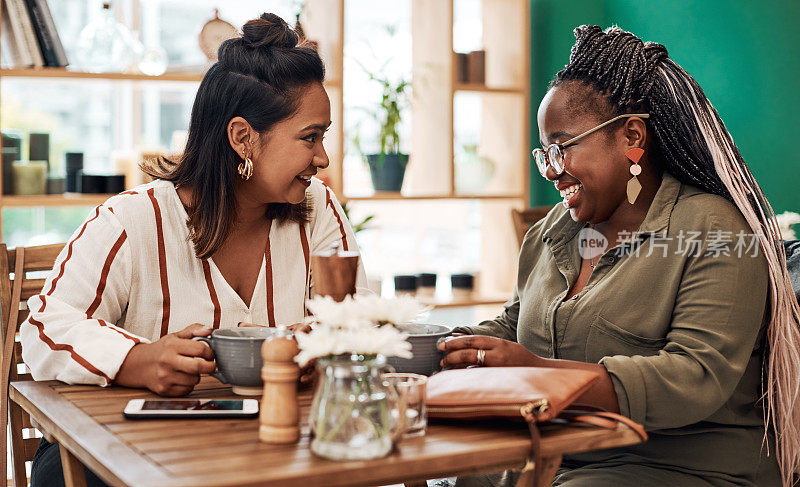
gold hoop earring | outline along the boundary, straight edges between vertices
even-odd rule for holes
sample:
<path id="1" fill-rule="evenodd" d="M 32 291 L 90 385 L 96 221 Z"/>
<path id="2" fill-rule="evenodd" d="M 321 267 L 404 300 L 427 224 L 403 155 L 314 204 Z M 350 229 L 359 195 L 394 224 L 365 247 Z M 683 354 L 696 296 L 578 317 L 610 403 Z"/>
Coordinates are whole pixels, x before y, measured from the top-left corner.
<path id="1" fill-rule="evenodd" d="M 247 181 L 252 176 L 253 170 L 253 163 L 251 159 L 245 156 L 243 163 L 242 161 L 238 166 L 238 173 L 243 180 Z"/>
<path id="2" fill-rule="evenodd" d="M 633 148 L 626 152 L 626 157 L 633 163 L 629 169 L 632 178 L 627 182 L 627 198 L 630 204 L 634 204 L 637 199 L 642 187 L 637 177 L 642 172 L 642 168 L 638 163 L 645 150 L 638 148 Z"/>

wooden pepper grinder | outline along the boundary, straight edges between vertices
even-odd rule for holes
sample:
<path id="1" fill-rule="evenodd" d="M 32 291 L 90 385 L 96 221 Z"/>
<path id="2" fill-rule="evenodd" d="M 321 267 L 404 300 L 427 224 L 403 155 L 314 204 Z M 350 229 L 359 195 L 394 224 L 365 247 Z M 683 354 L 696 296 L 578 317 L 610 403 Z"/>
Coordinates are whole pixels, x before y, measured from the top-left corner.
<path id="1" fill-rule="evenodd" d="M 299 351 L 296 341 L 281 327 L 276 334 L 266 339 L 262 347 L 262 356 L 263 360 L 262 377 L 264 384 L 260 415 L 259 439 L 264 442 L 275 444 L 284 444 L 298 442 L 300 433 L 299 422 L 299 408 L 297 396 L 297 383 L 300 373 L 299 367 L 294 361 L 294 357 Z"/>

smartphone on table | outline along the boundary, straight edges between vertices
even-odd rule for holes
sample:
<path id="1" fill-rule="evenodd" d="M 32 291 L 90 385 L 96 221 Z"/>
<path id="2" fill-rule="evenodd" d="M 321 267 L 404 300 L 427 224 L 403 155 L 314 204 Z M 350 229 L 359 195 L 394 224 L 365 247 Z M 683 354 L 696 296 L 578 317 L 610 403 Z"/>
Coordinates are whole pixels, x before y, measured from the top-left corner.
<path id="1" fill-rule="evenodd" d="M 123 413 L 126 418 L 134 419 L 171 418 L 249 418 L 258 416 L 258 400 L 254 399 L 192 399 L 134 399 L 129 401 L 125 408 Z"/>

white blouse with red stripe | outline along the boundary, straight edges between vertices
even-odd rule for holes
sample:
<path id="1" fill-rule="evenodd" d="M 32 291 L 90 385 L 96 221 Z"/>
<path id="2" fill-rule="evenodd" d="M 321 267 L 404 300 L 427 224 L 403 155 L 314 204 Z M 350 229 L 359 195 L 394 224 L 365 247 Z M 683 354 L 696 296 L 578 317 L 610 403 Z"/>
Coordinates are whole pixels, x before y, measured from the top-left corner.
<path id="1" fill-rule="evenodd" d="M 309 261 L 311 253 L 328 249 L 337 241 L 344 250 L 357 250 L 354 234 L 333 192 L 317 179 L 313 179 L 306 193 L 312 207 L 309 224 L 272 222 L 257 284 L 249 308 L 226 281 L 211 259 L 197 259 L 190 239 L 186 213 L 173 184 L 167 181 L 156 181 L 113 197 L 93 210 L 59 255 L 41 293 L 28 300 L 30 315 L 20 328 L 24 359 L 36 380 L 58 379 L 65 382 L 107 385 L 113 379 L 131 347 L 136 343 L 155 341 L 165 334 L 175 332 L 193 323 L 200 323 L 215 328 L 235 327 L 241 322 L 275 325 L 301 322 L 305 315 L 305 303 L 309 290 Z M 364 287 L 366 279 L 361 266 L 357 286 Z"/>

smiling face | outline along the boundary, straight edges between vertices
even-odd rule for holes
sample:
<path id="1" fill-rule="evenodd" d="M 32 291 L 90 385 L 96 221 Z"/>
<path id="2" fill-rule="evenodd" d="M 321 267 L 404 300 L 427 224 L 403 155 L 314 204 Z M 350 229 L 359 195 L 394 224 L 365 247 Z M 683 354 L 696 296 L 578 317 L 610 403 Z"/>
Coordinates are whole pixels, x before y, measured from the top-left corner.
<path id="1" fill-rule="evenodd" d="M 238 181 L 239 189 L 248 194 L 251 199 L 264 203 L 285 203 L 298 204 L 304 200 L 306 188 L 310 185 L 310 179 L 318 170 L 328 166 L 328 157 L 323 146 L 324 133 L 331 124 L 331 111 L 329 98 L 321 83 L 313 83 L 301 89 L 298 109 L 291 117 L 277 123 L 267 132 L 258 137 L 251 158 L 253 162 L 253 176 L 247 181 Z"/>
<path id="2" fill-rule="evenodd" d="M 547 169 L 546 177 L 555 184 L 562 197 L 562 204 L 568 208 L 573 221 L 596 223 L 606 221 L 622 205 L 628 205 L 626 198 L 626 185 L 631 176 L 629 170 L 631 163 L 624 155 L 634 141 L 630 140 L 626 118 L 581 139 L 573 145 L 563 148 L 565 171 L 558 177 L 551 167 Z M 607 118 L 600 113 L 608 111 L 590 87 L 574 82 L 563 82 L 549 91 L 540 104 L 537 116 L 540 141 L 543 148 L 554 143 L 562 143 L 612 118 L 614 114 L 609 114 Z"/>

